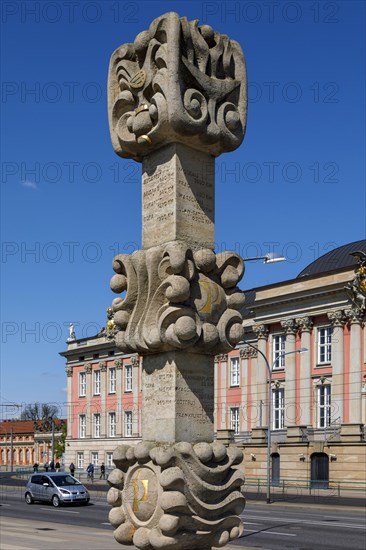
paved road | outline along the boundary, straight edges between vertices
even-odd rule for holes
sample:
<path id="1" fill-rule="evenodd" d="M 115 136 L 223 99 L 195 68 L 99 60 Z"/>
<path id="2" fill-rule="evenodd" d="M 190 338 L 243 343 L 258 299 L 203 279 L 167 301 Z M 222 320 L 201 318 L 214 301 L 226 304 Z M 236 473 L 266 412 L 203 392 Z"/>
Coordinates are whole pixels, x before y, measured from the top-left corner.
<path id="1" fill-rule="evenodd" d="M 363 509 L 349 509 L 345 507 L 287 506 L 277 504 L 267 505 L 249 503 L 243 515 L 245 530 L 243 537 L 228 546 L 233 550 L 240 548 L 258 548 L 269 550 L 315 550 L 335 550 L 347 548 L 354 550 L 365 550 L 366 527 L 365 516 Z M 109 506 L 105 503 L 105 493 L 92 498 L 93 503 L 87 506 L 68 506 L 55 509 L 49 504 L 39 503 L 29 506 L 24 503 L 22 493 L 15 488 L 0 493 L 0 502 L 2 541 L 2 550 L 29 550 L 38 549 L 57 550 L 61 548 L 69 550 L 84 547 L 103 550 L 122 549 L 113 539 L 112 529 L 108 521 Z M 12 523 L 22 526 L 19 533 L 26 532 L 26 525 L 32 526 L 28 531 L 32 535 L 22 547 L 15 537 L 18 530 L 12 531 Z M 92 537 L 92 546 L 87 546 L 86 539 L 92 535 L 96 529 L 99 533 Z M 65 536 L 61 546 L 60 537 Z M 80 542 L 85 535 L 85 544 Z M 73 540 L 73 532 L 75 536 L 75 546 Z M 45 542 L 41 546 L 40 540 Z"/>

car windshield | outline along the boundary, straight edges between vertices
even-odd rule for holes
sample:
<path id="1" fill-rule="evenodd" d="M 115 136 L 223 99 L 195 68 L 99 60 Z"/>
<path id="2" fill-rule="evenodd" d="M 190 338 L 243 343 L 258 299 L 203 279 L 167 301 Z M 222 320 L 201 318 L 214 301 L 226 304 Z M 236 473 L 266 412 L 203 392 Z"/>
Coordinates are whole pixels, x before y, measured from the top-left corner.
<path id="1" fill-rule="evenodd" d="M 70 475 L 66 475 L 64 476 L 56 476 L 52 478 L 53 482 L 58 486 L 67 486 L 80 484 L 80 482 Z"/>

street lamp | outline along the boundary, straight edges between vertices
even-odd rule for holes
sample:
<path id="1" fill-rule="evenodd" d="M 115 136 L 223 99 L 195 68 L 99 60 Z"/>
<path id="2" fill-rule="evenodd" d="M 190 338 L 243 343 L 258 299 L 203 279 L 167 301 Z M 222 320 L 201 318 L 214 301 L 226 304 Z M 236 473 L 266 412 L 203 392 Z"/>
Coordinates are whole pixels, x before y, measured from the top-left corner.
<path id="1" fill-rule="evenodd" d="M 267 496 L 266 500 L 267 504 L 271 502 L 270 497 L 271 475 L 270 469 L 271 447 L 271 413 L 272 409 L 271 405 L 272 401 L 272 374 L 273 370 L 282 357 L 292 354 L 300 353 L 304 353 L 308 351 L 308 349 L 304 347 L 299 348 L 293 351 L 279 353 L 276 358 L 273 362 L 271 367 L 264 353 L 255 346 L 248 342 L 244 342 L 249 346 L 257 350 L 257 351 L 263 358 L 265 362 L 268 372 L 268 391 L 267 418 L 268 422 L 267 441 Z"/>
<path id="2" fill-rule="evenodd" d="M 263 259 L 265 264 L 286 261 L 286 258 L 274 252 L 269 252 L 271 253 L 268 253 L 263 256 L 245 258 L 242 260 L 247 261 L 252 261 L 256 260 Z"/>

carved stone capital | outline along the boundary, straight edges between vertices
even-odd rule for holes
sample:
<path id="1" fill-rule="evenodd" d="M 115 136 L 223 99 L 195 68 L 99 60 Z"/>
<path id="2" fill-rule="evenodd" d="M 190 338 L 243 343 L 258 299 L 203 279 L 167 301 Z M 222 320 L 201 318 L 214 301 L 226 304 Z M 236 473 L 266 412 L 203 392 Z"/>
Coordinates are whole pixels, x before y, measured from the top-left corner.
<path id="1" fill-rule="evenodd" d="M 113 301 L 114 321 L 119 330 L 116 336 L 116 346 L 125 352 L 136 352 L 140 354 L 154 354 L 168 351 L 181 350 L 212 355 L 226 352 L 234 348 L 243 337 L 242 317 L 239 311 L 244 302 L 244 293 L 236 286 L 242 277 L 244 268 L 242 259 L 236 253 L 226 252 L 216 254 L 210 249 L 191 249 L 185 242 L 175 241 L 166 244 L 135 252 L 131 256 L 122 254 L 116 257 L 113 262 L 113 267 L 116 273 L 111 279 L 111 288 L 115 293 L 127 292 L 124 298 L 117 298 Z"/>
<path id="2" fill-rule="evenodd" d="M 73 373 L 73 371 L 72 367 L 66 367 L 65 370 L 67 377 L 72 377 Z"/>
<path id="3" fill-rule="evenodd" d="M 86 374 L 91 374 L 92 372 L 92 365 L 90 363 L 86 363 L 84 366 L 84 367 Z"/>
<path id="4" fill-rule="evenodd" d="M 234 446 L 225 447 L 220 442 L 191 444 L 184 442 L 158 447 L 143 441 L 135 446 L 119 446 L 114 452 L 113 460 L 116 466 L 108 478 L 110 488 L 107 498 L 112 507 L 108 518 L 115 529 L 114 535 L 119 544 L 134 545 L 138 550 L 172 548 L 176 550 L 185 550 L 189 548 L 210 548 L 214 546 L 221 546 L 239 537 L 243 531 L 243 527 L 238 516 L 245 505 L 245 499 L 239 487 L 244 483 L 244 473 L 232 467 L 242 462 L 243 452 Z"/>
<path id="5" fill-rule="evenodd" d="M 343 310 L 335 310 L 337 311 L 332 311 L 327 313 L 327 315 L 333 327 L 343 327 L 347 321 L 347 318 L 346 318 Z"/>
<path id="6" fill-rule="evenodd" d="M 131 359 L 131 363 L 133 367 L 138 367 L 140 364 L 139 356 L 132 356 Z"/>
<path id="7" fill-rule="evenodd" d="M 140 33 L 133 43 L 124 44 L 113 53 L 110 63 L 108 85 L 109 121 L 112 143 L 116 153 L 122 157 L 141 161 L 145 156 L 169 143 L 178 142 L 214 156 L 236 149 L 242 141 L 245 131 L 247 107 L 246 74 L 244 57 L 240 45 L 206 25 L 198 26 L 198 21 L 189 21 L 176 13 L 170 12 L 155 19 L 147 30 Z"/>
<path id="8" fill-rule="evenodd" d="M 357 307 L 352 307 L 354 308 L 348 309 L 345 311 L 345 315 L 347 318 L 350 325 L 356 324 L 360 325 L 362 324 L 364 319 L 364 315 L 365 315 L 363 310 Z"/>
<path id="9" fill-rule="evenodd" d="M 258 356 L 258 350 L 249 346 L 245 346 L 244 348 L 240 349 L 240 357 L 242 357 L 244 359 L 254 358 Z"/>
<path id="10" fill-rule="evenodd" d="M 104 361 L 100 363 L 100 368 L 101 372 L 106 372 L 107 370 L 107 363 Z"/>
<path id="11" fill-rule="evenodd" d="M 313 322 L 311 317 L 304 317 L 298 318 L 294 321 L 298 327 L 298 328 L 301 333 L 306 332 L 311 332 L 313 326 Z"/>
<path id="12" fill-rule="evenodd" d="M 117 370 L 119 370 L 123 368 L 123 363 L 122 359 L 118 358 L 120 359 L 116 359 L 114 365 Z"/>
<path id="13" fill-rule="evenodd" d="M 266 325 L 262 324 L 257 324 L 259 325 L 254 325 L 252 328 L 253 332 L 257 335 L 257 339 L 267 339 L 269 332 L 268 328 Z"/>
<path id="14" fill-rule="evenodd" d="M 291 335 L 295 335 L 297 331 L 297 324 L 295 320 L 296 319 L 288 319 L 280 322 L 280 323 L 286 334 Z"/>

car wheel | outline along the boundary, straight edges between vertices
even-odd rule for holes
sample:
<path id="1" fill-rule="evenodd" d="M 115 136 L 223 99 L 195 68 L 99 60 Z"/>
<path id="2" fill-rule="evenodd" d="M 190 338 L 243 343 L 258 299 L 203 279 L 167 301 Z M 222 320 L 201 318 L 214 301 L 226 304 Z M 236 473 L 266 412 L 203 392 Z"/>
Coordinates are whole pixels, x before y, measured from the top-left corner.
<path id="1" fill-rule="evenodd" d="M 55 507 L 59 507 L 61 503 L 59 497 L 57 495 L 53 495 L 52 500 L 52 505 Z"/>
<path id="2" fill-rule="evenodd" d="M 25 498 L 25 502 L 29 505 L 33 504 L 34 501 L 30 493 L 26 493 Z"/>

